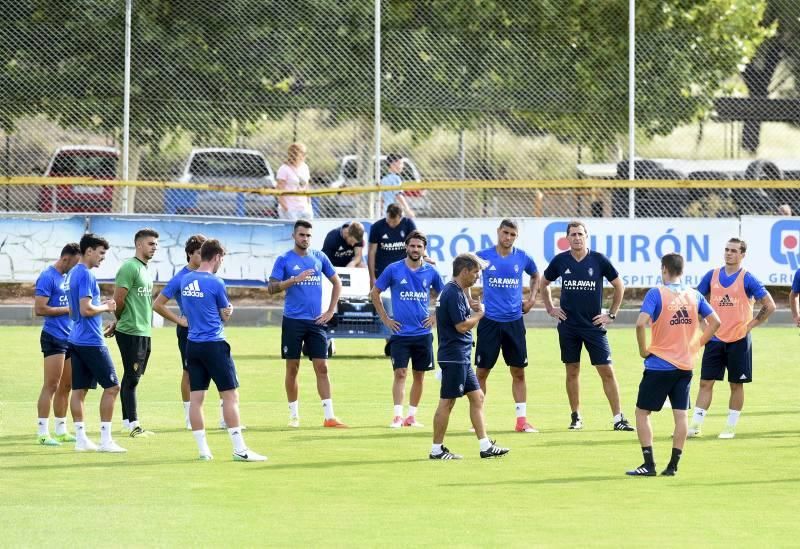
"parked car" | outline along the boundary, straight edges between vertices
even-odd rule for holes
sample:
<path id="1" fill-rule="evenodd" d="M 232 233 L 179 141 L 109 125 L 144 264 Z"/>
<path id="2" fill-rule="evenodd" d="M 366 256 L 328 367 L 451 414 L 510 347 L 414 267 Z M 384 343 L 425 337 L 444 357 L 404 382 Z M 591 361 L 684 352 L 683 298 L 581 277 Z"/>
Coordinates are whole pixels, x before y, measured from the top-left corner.
<path id="1" fill-rule="evenodd" d="M 54 152 L 44 173 L 44 177 L 80 177 L 101 180 L 112 180 L 117 179 L 120 151 L 113 147 L 85 145 L 62 146 Z M 96 186 L 74 185 L 54 185 L 42 187 L 39 194 L 39 211 L 46 212 L 108 212 L 112 211 L 113 187 L 106 185 Z"/>
<path id="2" fill-rule="evenodd" d="M 367 203 L 366 195 L 348 194 L 330 196 L 324 201 L 321 207 L 321 213 L 326 216 L 347 217 L 355 215 L 367 215 L 366 208 Z M 363 185 L 367 182 L 359 178 L 358 167 L 358 157 L 354 155 L 344 155 L 339 161 L 337 176 L 330 184 L 330 189 L 336 189 Z M 431 206 L 425 190 L 404 190 L 403 193 L 416 215 L 421 216 L 429 215 L 431 211 Z M 404 168 L 400 176 L 404 182 L 419 184 L 422 180 L 417 166 L 411 159 L 404 157 Z M 386 162 L 386 155 L 381 155 L 381 178 L 388 173 L 388 166 Z"/>
<path id="3" fill-rule="evenodd" d="M 196 183 L 257 189 L 261 188 L 274 189 L 276 185 L 271 167 L 263 154 L 257 150 L 225 148 L 192 149 L 178 182 L 187 183 Z M 169 214 L 178 214 L 250 217 L 277 217 L 277 200 L 275 196 L 230 192 L 169 189 L 165 194 L 165 212 Z"/>

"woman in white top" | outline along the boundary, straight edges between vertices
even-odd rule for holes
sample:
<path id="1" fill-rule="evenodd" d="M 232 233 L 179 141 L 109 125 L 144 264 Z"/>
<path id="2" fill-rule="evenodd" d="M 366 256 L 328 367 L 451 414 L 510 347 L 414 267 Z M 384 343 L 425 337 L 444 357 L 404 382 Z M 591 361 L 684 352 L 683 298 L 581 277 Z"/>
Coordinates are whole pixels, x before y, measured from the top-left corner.
<path id="1" fill-rule="evenodd" d="M 293 143 L 288 147 L 287 161 L 279 167 L 276 177 L 278 190 L 307 190 L 310 178 L 309 168 L 305 162 L 306 148 L 302 143 Z M 278 211 L 279 218 L 289 220 L 308 219 L 313 219 L 313 212 L 309 196 L 287 195 L 278 195 L 279 206 Z"/>

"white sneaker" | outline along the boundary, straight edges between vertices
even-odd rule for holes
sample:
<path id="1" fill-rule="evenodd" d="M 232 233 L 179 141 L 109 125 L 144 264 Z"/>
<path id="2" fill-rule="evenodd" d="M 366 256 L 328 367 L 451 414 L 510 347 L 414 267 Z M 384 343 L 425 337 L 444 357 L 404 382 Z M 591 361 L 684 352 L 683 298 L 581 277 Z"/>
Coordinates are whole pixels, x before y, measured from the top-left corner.
<path id="1" fill-rule="evenodd" d="M 268 458 L 253 451 L 248 449 L 241 452 L 233 452 L 233 461 L 256 462 L 262 462 L 267 460 Z"/>
<path id="2" fill-rule="evenodd" d="M 209 461 L 213 460 L 213 455 L 209 454 L 200 454 L 198 458 L 198 460 L 203 461 Z"/>
<path id="3" fill-rule="evenodd" d="M 693 424 L 689 426 L 687 433 L 688 438 L 695 438 L 702 437 L 702 430 L 701 425 L 697 424 Z"/>
<path id="4" fill-rule="evenodd" d="M 726 425 L 726 426 L 723 430 L 718 436 L 719 439 L 731 439 L 735 438 L 735 426 Z"/>
<path id="5" fill-rule="evenodd" d="M 115 441 L 111 440 L 110 442 L 104 443 L 97 447 L 97 452 L 116 453 L 123 453 L 127 452 L 127 450 L 119 446 Z"/>
<path id="6" fill-rule="evenodd" d="M 404 421 L 404 419 L 400 416 L 395 416 L 389 426 L 389 428 L 402 428 Z"/>
<path id="7" fill-rule="evenodd" d="M 288 423 L 288 427 L 293 428 L 299 428 L 300 426 L 300 420 L 298 416 L 291 416 L 289 419 Z"/>
<path id="8" fill-rule="evenodd" d="M 79 439 L 76 441 L 74 449 L 79 452 L 94 451 L 98 449 L 97 445 L 87 438 L 88 439 Z"/>

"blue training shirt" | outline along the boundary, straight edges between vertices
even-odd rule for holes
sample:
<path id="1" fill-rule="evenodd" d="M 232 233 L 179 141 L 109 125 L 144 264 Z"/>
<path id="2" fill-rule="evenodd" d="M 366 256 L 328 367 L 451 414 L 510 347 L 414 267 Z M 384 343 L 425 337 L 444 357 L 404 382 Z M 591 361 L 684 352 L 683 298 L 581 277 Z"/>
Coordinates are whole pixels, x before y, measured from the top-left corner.
<path id="1" fill-rule="evenodd" d="M 224 324 L 219 310 L 230 306 L 224 282 L 220 277 L 208 272 L 190 271 L 181 278 L 182 311 L 188 322 L 189 326 L 188 340 L 196 342 L 224 341 Z"/>
<path id="2" fill-rule="evenodd" d="M 471 364 L 472 335 L 471 331 L 461 334 L 454 327 L 467 319 L 471 316 L 471 310 L 463 290 L 454 281 L 450 281 L 445 286 L 440 296 L 437 306 L 437 334 L 438 342 L 437 359 L 439 363 L 445 362 Z"/>
<path id="3" fill-rule="evenodd" d="M 437 293 L 441 293 L 444 285 L 442 278 L 433 266 L 424 262 L 417 270 L 411 270 L 404 260 L 390 264 L 383 272 L 377 280 L 375 285 L 381 291 L 390 288 L 394 320 L 400 323 L 400 331 L 394 334 L 400 336 L 416 336 L 430 334 L 433 329 L 423 326 L 423 321 L 429 317 L 430 288 L 433 288 Z"/>
<path id="4" fill-rule="evenodd" d="M 792 292 L 800 294 L 800 269 L 798 269 L 795 273 L 792 284 L 791 289 Z"/>
<path id="5" fill-rule="evenodd" d="M 181 300 L 181 283 L 183 276 L 193 271 L 186 265 L 179 272 L 172 277 L 161 291 L 161 295 L 164 295 L 168 300 L 174 298 L 180 310 L 181 314 L 183 314 L 183 310 Z"/>
<path id="6" fill-rule="evenodd" d="M 400 187 L 402 184 L 402 179 L 397 173 L 390 173 L 382 178 L 380 182 L 381 186 L 395 186 Z M 384 210 L 391 204 L 396 202 L 396 197 L 401 191 L 383 191 L 382 193 L 383 206 Z"/>
<path id="7" fill-rule="evenodd" d="M 73 326 L 68 339 L 70 343 L 80 346 L 104 346 L 102 331 L 102 313 L 91 317 L 85 317 L 80 314 L 80 300 L 87 297 L 91 297 L 91 303 L 96 306 L 101 306 L 99 285 L 94 274 L 83 263 L 79 263 L 69 271 L 67 278 L 67 293 L 70 310 L 70 317 L 73 322 Z"/>
<path id="8" fill-rule="evenodd" d="M 749 271 L 746 272 L 743 280 L 745 292 L 748 298 L 761 299 L 766 296 L 768 292 L 762 283 L 753 275 Z M 711 270 L 704 275 L 697 287 L 698 292 L 703 296 L 710 295 L 711 285 L 714 270 Z M 727 275 L 723 266 L 720 270 L 719 281 L 723 288 L 729 288 L 736 280 L 741 270 L 741 268 L 731 275 Z M 720 341 L 715 335 L 711 341 Z"/>
<path id="9" fill-rule="evenodd" d="M 662 308 L 661 294 L 658 288 L 652 288 L 646 294 L 639 312 L 648 314 L 654 323 L 659 318 Z M 673 370 L 678 369 L 673 365 L 660 357 L 651 354 L 644 362 L 645 369 L 656 370 Z M 714 312 L 712 307 L 699 291 L 696 291 L 696 295 L 699 317 L 705 318 Z M 667 285 L 667 288 L 676 292 L 687 289 L 686 285 L 676 283 Z"/>
<path id="10" fill-rule="evenodd" d="M 408 218 L 403 217 L 395 228 L 390 227 L 385 218 L 377 221 L 370 227 L 369 238 L 369 243 L 377 245 L 375 256 L 375 274 L 376 278 L 380 276 L 385 268 L 392 263 L 405 259 L 406 255 L 405 239 L 408 234 L 417 228 L 415 222 Z"/>
<path id="11" fill-rule="evenodd" d="M 538 272 L 537 267 L 533 259 L 524 251 L 515 247 L 508 256 L 504 257 L 498 253 L 496 247 L 493 247 L 477 252 L 478 257 L 488 262 L 488 266 L 482 270 L 483 284 L 483 299 L 485 306 L 485 316 L 491 320 L 498 322 L 507 322 L 516 320 L 522 317 L 522 295 L 523 272 L 532 275 Z"/>
<path id="12" fill-rule="evenodd" d="M 35 287 L 35 295 L 48 298 L 47 305 L 51 307 L 68 307 L 68 298 L 66 292 L 67 287 L 66 283 L 67 275 L 59 272 L 55 267 L 51 265 L 41 273 L 37 279 Z M 42 330 L 55 338 L 65 340 L 69 337 L 73 324 L 69 314 L 55 316 L 46 316 L 44 320 Z"/>
<path id="13" fill-rule="evenodd" d="M 335 274 L 335 270 L 327 256 L 319 250 L 307 250 L 306 255 L 300 256 L 291 249 L 276 259 L 270 278 L 284 281 L 309 269 L 313 269 L 314 273 L 303 281 L 287 288 L 284 306 L 284 316 L 291 319 L 314 320 L 320 316 L 322 311 L 322 274 L 328 279 Z"/>
<path id="14" fill-rule="evenodd" d="M 567 319 L 561 322 L 565 325 L 581 329 L 598 329 L 593 323 L 593 318 L 601 313 L 603 296 L 603 278 L 611 282 L 618 278 L 618 273 L 606 256 L 591 250 L 580 262 L 575 260 L 569 251 L 563 252 L 555 256 L 544 272 L 544 277 L 551 282 L 561 278 L 561 289 L 560 308 L 567 314 Z"/>

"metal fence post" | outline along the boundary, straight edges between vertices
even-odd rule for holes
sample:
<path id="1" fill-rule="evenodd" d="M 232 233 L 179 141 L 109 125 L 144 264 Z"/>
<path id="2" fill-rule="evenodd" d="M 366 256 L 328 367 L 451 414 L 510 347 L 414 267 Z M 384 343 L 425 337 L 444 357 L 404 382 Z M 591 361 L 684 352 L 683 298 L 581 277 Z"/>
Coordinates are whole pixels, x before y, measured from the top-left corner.
<path id="1" fill-rule="evenodd" d="M 131 32 L 132 4 L 133 0 L 126 0 L 125 23 L 125 50 L 124 73 L 124 89 L 123 132 L 122 155 L 122 178 L 124 182 L 129 180 L 130 131 L 130 103 L 131 73 Z M 123 187 L 122 204 L 122 213 L 126 214 L 130 212 L 129 196 L 130 192 L 129 186 Z"/>

